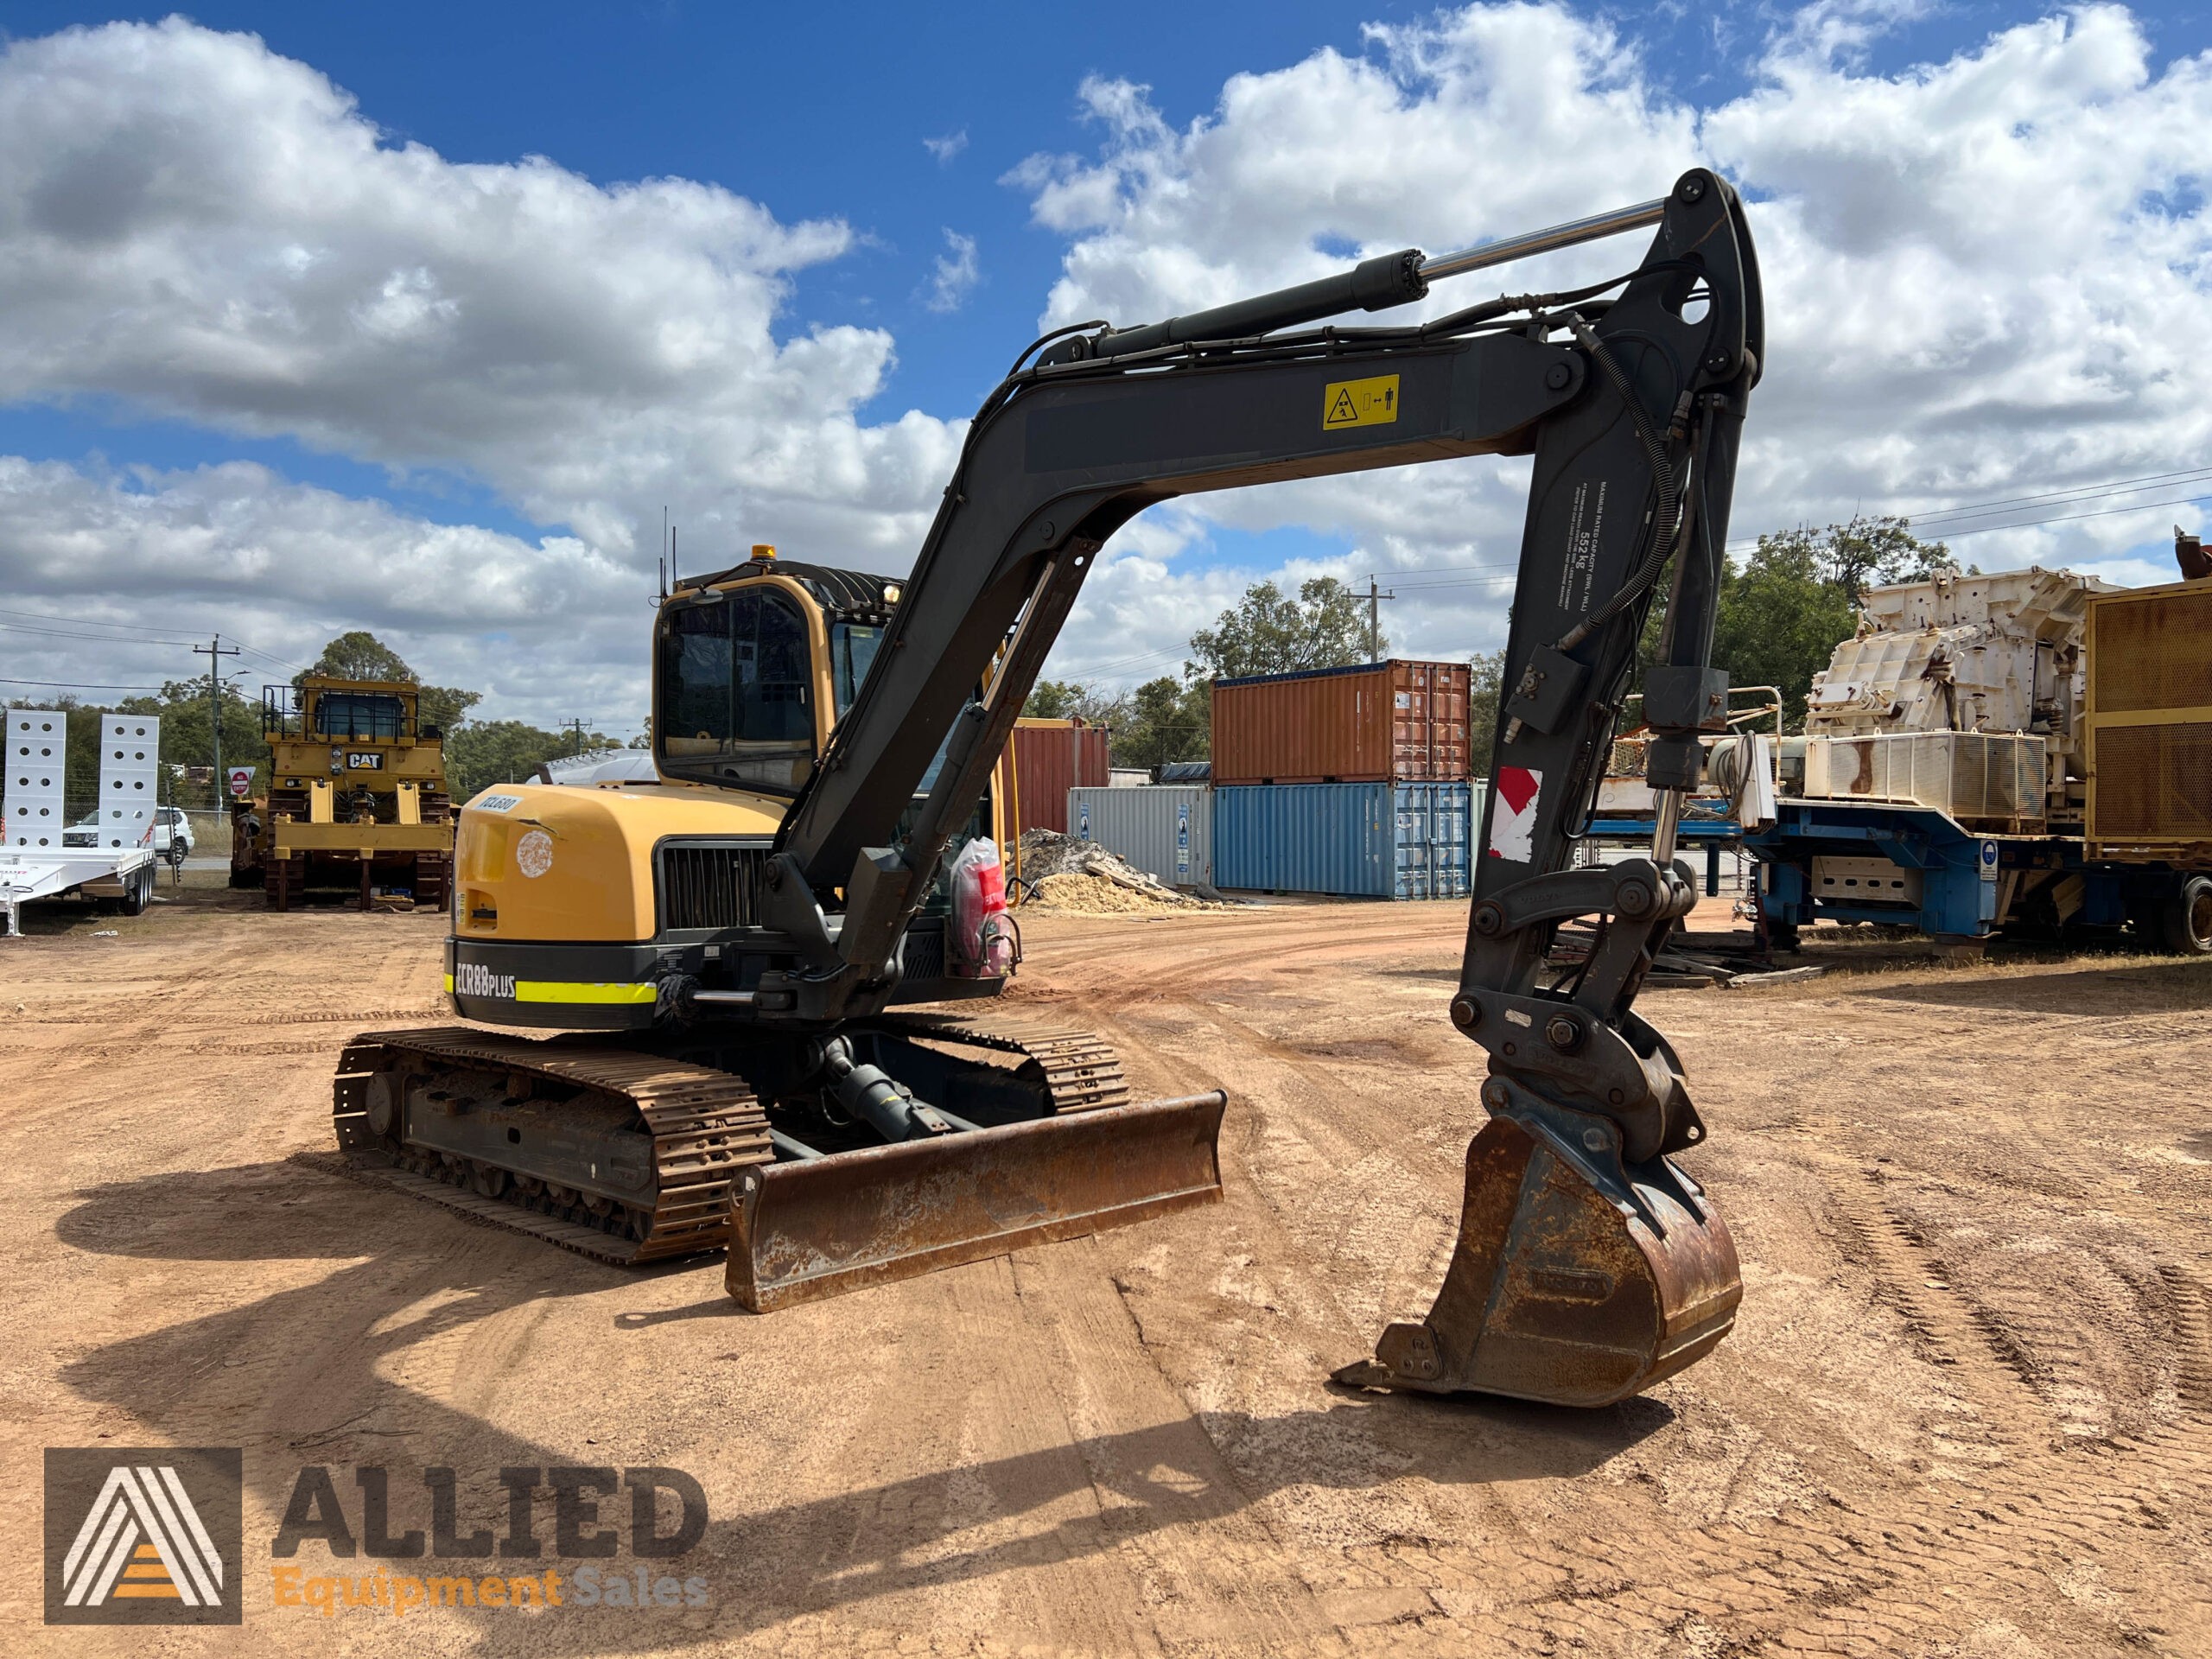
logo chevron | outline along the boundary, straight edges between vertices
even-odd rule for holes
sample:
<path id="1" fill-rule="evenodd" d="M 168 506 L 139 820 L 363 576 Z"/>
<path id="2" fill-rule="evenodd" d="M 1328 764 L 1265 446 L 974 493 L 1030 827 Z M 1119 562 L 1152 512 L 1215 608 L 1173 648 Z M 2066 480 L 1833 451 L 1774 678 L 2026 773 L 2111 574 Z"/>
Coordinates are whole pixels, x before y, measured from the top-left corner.
<path id="1" fill-rule="evenodd" d="M 100 1607 L 111 1599 L 175 1599 L 188 1608 L 218 1605 L 225 1573 L 222 1560 L 174 1466 L 118 1465 L 110 1470 L 61 1563 L 67 1607 Z"/>

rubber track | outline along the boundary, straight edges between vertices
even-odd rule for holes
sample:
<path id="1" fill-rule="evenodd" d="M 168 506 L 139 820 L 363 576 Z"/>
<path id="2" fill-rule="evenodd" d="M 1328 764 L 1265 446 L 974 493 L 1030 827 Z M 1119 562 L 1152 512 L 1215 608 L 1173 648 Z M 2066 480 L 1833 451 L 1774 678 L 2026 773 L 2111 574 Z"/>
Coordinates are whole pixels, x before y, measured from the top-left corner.
<path id="1" fill-rule="evenodd" d="M 728 1236 L 728 1188 L 738 1171 L 772 1160 L 765 1112 L 741 1079 L 732 1074 L 627 1049 L 492 1034 L 461 1027 L 360 1033 L 346 1048 L 334 1086 L 334 1119 L 350 1119 L 361 1109 L 357 1098 L 380 1052 L 400 1050 L 433 1060 L 525 1072 L 620 1096 L 633 1103 L 653 1137 L 658 1174 L 652 1224 L 643 1240 L 626 1238 L 578 1222 L 543 1214 L 518 1203 L 491 1198 L 396 1166 L 380 1167 L 356 1160 L 358 1173 L 487 1224 L 524 1233 L 601 1261 L 627 1267 L 723 1248 Z"/>
<path id="2" fill-rule="evenodd" d="M 1055 1114 L 1097 1109 L 1127 1104 L 1132 1096 L 1118 1054 L 1104 1039 L 1089 1031 L 1020 1020 L 925 1014 L 892 1014 L 867 1021 L 867 1025 L 908 1037 L 981 1047 L 1020 1055 L 1037 1063 L 1043 1071 Z"/>

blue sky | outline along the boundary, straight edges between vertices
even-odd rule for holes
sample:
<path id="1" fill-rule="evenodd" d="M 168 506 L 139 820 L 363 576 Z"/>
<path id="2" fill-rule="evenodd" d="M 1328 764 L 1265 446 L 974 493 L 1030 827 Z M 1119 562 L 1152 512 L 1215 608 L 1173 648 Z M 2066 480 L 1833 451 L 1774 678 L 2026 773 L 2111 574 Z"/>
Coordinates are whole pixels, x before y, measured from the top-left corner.
<path id="1" fill-rule="evenodd" d="M 1313 96 L 1313 121 L 1343 118 L 1350 150 L 1385 124 L 1539 46 L 1540 16 L 1474 48 L 1446 44 L 1459 14 L 1378 1 L 1363 5 L 967 6 L 940 24 L 913 9 L 619 5 L 301 7 L 201 5 L 188 15 L 207 30 L 258 34 L 267 48 L 348 92 L 388 148 L 419 143 L 448 164 L 508 168 L 534 155 L 598 188 L 659 177 L 719 186 L 788 226 L 836 220 L 850 232 L 837 251 L 788 266 L 769 332 L 779 349 L 828 328 L 881 331 L 882 369 L 838 407 L 872 443 L 913 410 L 941 424 L 962 419 L 1049 309 L 1055 283 L 1164 308 L 1185 299 L 1160 287 L 1127 245 L 1156 233 L 1195 263 L 1268 283 L 1348 239 L 1313 203 L 1276 216 L 1184 139 L 1204 121 L 1230 146 L 1243 130 L 1223 101 L 1234 76 Z M 138 467 L 171 476 L 239 461 L 259 463 L 268 490 L 305 486 L 419 526 L 464 527 L 520 552 L 567 537 L 636 572 L 639 556 L 606 528 L 619 518 L 642 533 L 656 496 L 728 542 L 787 523 L 859 562 L 892 563 L 925 491 L 884 494 L 874 526 L 729 504 L 750 476 L 708 484 L 696 470 L 594 495 L 537 487 L 527 463 L 406 444 L 311 410 L 296 423 L 170 387 L 144 366 L 98 385 L 52 372 L 1 384 L 0 454 L 68 467 L 71 480 Z M 1489 222 L 1436 191 L 1353 236 L 1441 249 L 1649 194 L 1643 174 L 1670 177 L 1696 145 L 1737 143 L 1748 192 L 1786 205 L 1868 160 L 1844 133 L 1812 158 L 1760 100 L 1798 72 L 1891 100 L 2051 12 L 2034 6 L 1967 3 L 1580 10 L 1544 14 L 1605 43 L 1580 72 L 1586 122 L 1607 120 L 1602 93 L 1629 83 L 1655 153 L 1648 168 L 1590 159 L 1562 189 L 1531 194 L 1524 224 Z M 1511 486 L 1469 476 L 1449 503 L 1410 483 L 1384 515 L 1318 491 L 1281 510 L 1231 502 L 1157 527 L 1146 569 L 1101 599 L 1094 626 L 1119 631 L 1089 659 L 1154 668 L 1252 573 L 1414 571 L 1510 558 Z M 1739 528 L 1795 511 L 1993 499 L 2018 491 L 1988 435 L 1940 474 L 1902 462 L 1780 494 L 1751 477 Z M 1099 168 L 1135 148 L 1193 190 L 1221 189 L 1220 212 L 1196 230 L 1154 200 L 1141 168 L 1116 174 L 1113 222 L 1052 217 L 1032 156 L 1069 156 L 1062 173 Z M 2154 96 L 2190 99 L 2212 30 L 2192 8 L 2138 6 L 2120 16 L 2139 41 Z M 2092 483 L 2191 465 L 2196 432 L 2187 423 L 2060 465 L 2022 454 L 2025 485 Z M 2153 156 L 2140 168 L 2187 234 L 2141 257 L 2202 275 L 2196 175 Z M 439 635 L 421 615 L 374 618 L 435 658 L 490 657 L 531 632 L 528 620 Z M 32 43 L 61 28 L 167 15 L 20 0 L 7 11 L 8 40 Z M 1558 164 L 1559 137 L 1501 127 L 1493 99 L 1466 126 L 1470 160 L 1524 143 L 1531 175 Z M 1381 104 L 1331 105 L 1313 67 L 1326 49 L 1399 78 Z M 1449 636 L 1408 620 L 1414 646 L 1452 655 L 1496 641 L 1496 588 L 1472 593 Z M 333 609 L 261 603 L 251 622 L 297 652 Z M 1085 86 L 1137 86 L 1158 130 L 1115 124 Z M 2145 563 L 2158 555 L 2148 519 L 2139 540 L 2047 550 Z M 1891 267 L 1927 233 L 1905 202 L 1887 227 Z M 1461 64 L 1433 78 L 1406 70 L 1408 40 Z M 608 698 L 637 690 L 612 636 L 603 646 Z M 972 238 L 972 282 L 938 287 L 940 262 L 960 263 L 955 238 Z M 497 693 L 518 710 L 536 710 L 543 691 L 516 677 Z M 2008 364 L 2014 384 L 1980 403 L 2018 403 L 2035 365 Z M 2055 118 L 2071 94 L 2056 70 L 2044 91 Z M 2094 56 L 2096 30 L 2076 28 L 2069 51 Z M 203 583 L 193 603 L 220 610 L 219 591 Z M 1791 407 L 1820 404 L 1808 383 Z M 1457 511 L 1472 529 L 1438 530 Z"/>

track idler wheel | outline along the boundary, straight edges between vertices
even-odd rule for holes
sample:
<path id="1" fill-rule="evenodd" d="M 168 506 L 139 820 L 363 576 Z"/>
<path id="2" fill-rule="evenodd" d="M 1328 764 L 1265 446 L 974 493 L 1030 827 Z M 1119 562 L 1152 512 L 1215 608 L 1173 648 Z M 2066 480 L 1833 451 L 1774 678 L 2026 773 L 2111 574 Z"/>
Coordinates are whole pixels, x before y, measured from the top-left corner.
<path id="1" fill-rule="evenodd" d="M 1630 1166 L 1621 1161 L 1619 1128 L 1608 1119 L 1560 1107 L 1495 1076 L 1484 1089 L 1493 1117 L 1470 1144 L 1460 1232 L 1444 1283 L 1426 1320 L 1390 1325 L 1378 1341 L 1376 1357 L 1338 1371 L 1340 1383 L 1436 1393 L 1476 1391 L 1563 1405 L 1593 1408 L 1622 1401 L 1704 1356 L 1729 1332 L 1742 1292 L 1738 1262 L 1728 1229 L 1701 1190 L 1663 1156 Z"/>

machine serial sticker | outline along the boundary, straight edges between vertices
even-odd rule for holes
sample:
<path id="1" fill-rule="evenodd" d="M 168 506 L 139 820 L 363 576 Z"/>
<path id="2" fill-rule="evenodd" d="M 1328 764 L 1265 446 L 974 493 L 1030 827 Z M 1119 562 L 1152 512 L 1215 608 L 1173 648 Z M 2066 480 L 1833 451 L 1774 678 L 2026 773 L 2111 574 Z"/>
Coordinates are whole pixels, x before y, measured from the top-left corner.
<path id="1" fill-rule="evenodd" d="M 520 804 L 522 798 L 505 794 L 494 794 L 485 796 L 474 804 L 474 810 L 495 812 L 506 812 Z"/>
<path id="2" fill-rule="evenodd" d="M 1327 430 L 1395 423 L 1398 417 L 1400 376 L 1395 373 L 1326 385 L 1325 388 L 1323 426 Z"/>
<path id="3" fill-rule="evenodd" d="M 1503 766 L 1497 769 L 1487 855 L 1509 861 L 1529 862 L 1532 857 L 1533 834 L 1541 798 L 1542 775 L 1541 770 Z"/>

